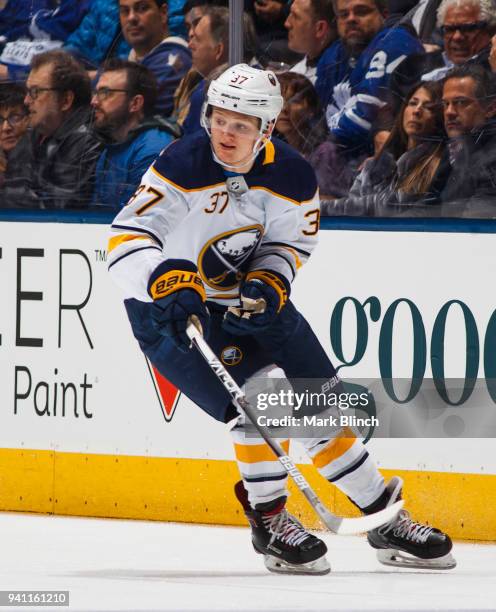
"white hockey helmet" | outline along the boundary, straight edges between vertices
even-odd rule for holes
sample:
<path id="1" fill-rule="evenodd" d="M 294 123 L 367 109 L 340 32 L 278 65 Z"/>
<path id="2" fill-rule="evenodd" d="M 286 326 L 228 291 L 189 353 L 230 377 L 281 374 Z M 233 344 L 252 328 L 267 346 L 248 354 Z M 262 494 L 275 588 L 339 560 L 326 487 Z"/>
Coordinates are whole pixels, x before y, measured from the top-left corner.
<path id="1" fill-rule="evenodd" d="M 227 69 L 216 79 L 211 82 L 207 92 L 206 100 L 202 110 L 201 123 L 210 135 L 210 126 L 209 117 L 211 113 L 211 107 L 216 107 L 256 117 L 261 120 L 260 131 L 261 138 L 270 138 L 271 129 L 274 125 L 283 107 L 284 101 L 281 95 L 280 85 L 275 75 L 272 71 L 255 68 L 245 64 L 238 64 Z"/>

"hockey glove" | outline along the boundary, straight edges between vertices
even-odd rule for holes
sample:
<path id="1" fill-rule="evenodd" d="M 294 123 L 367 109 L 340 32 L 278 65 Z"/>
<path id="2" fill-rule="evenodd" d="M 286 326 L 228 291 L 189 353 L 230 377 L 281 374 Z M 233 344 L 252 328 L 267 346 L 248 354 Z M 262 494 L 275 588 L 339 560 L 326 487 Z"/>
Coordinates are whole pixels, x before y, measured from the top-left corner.
<path id="1" fill-rule="evenodd" d="M 194 314 L 199 319 L 204 334 L 208 332 L 209 314 L 205 304 L 206 295 L 202 280 L 198 274 L 196 266 L 187 260 L 167 260 L 158 266 L 150 278 L 148 292 L 154 301 L 152 305 L 151 316 L 154 327 L 161 334 L 170 338 L 182 352 L 186 352 L 192 343 L 186 333 L 186 329 L 190 319 Z"/>
<path id="2" fill-rule="evenodd" d="M 289 283 L 276 273 L 261 270 L 248 273 L 240 292 L 241 308 L 230 307 L 224 316 L 223 327 L 228 332 L 239 335 L 247 335 L 263 331 L 271 325 L 287 301 L 289 293 Z"/>

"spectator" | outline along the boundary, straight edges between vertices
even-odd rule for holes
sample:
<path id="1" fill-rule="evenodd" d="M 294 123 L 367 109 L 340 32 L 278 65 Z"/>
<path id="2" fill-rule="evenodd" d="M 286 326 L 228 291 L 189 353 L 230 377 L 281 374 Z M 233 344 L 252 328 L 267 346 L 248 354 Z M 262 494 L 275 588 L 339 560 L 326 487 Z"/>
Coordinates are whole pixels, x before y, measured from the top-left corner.
<path id="1" fill-rule="evenodd" d="M 336 11 L 338 32 L 340 39 L 325 51 L 318 65 L 316 87 L 325 109 L 329 127 L 334 140 L 348 157 L 356 157 L 370 148 L 370 130 L 387 91 L 391 72 L 397 66 L 410 54 L 423 51 L 419 40 L 414 37 L 408 27 L 398 26 L 391 28 L 384 28 L 386 8 L 382 0 L 336 0 Z"/>
<path id="2" fill-rule="evenodd" d="M 206 8 L 204 14 L 198 21 L 192 30 L 189 44 L 192 54 L 193 62 L 193 66 L 204 78 L 208 78 L 209 74 L 217 67 L 227 61 L 229 50 L 229 13 L 226 7 L 211 6 Z"/>
<path id="3" fill-rule="evenodd" d="M 486 61 L 491 37 L 495 33 L 496 19 L 496 12 L 490 0 L 443 0 L 438 10 L 438 24 L 443 34 L 446 57 L 445 62 L 450 67 L 460 65 L 472 59 L 486 49 Z M 440 79 L 439 74 L 423 74 L 424 80 Z M 441 75 L 445 76 L 446 70 Z"/>
<path id="4" fill-rule="evenodd" d="M 337 201 L 323 203 L 323 212 L 328 215 L 345 214 L 343 215 L 388 216 L 401 212 L 407 206 L 439 203 L 439 194 L 445 185 L 449 169 L 442 161 L 445 148 L 444 143 L 443 117 L 440 103 L 441 93 L 441 85 L 436 82 L 428 82 L 415 86 L 406 97 L 389 138 L 375 157 L 367 161 L 352 187 L 348 196 Z"/>
<path id="5" fill-rule="evenodd" d="M 275 135 L 283 139 L 301 153 L 312 165 L 316 174 L 321 196 L 328 198 L 333 198 L 345 195 L 354 176 L 353 169 L 343 159 L 336 155 L 336 149 L 327 139 L 329 135 L 327 126 L 317 93 L 311 82 L 303 75 L 291 72 L 287 72 L 278 75 L 281 88 L 281 93 L 284 99 L 284 105 L 275 126 Z"/>
<path id="6" fill-rule="evenodd" d="M 182 126 L 189 112 L 190 104 L 190 99 L 193 92 L 203 78 L 203 76 L 192 66 L 186 75 L 184 76 L 174 94 L 174 109 L 172 115 L 173 119 L 181 126 Z M 184 5 L 184 21 L 189 42 L 192 37 L 194 29 L 199 21 L 206 11 L 208 6 L 204 0 L 188 0 Z"/>
<path id="7" fill-rule="evenodd" d="M 2 202 L 6 207 L 73 208 L 87 207 L 91 200 L 95 166 L 102 147 L 89 128 L 89 104 L 91 96 L 90 82 L 85 70 L 70 54 L 60 50 L 55 50 L 35 56 L 27 82 L 27 92 L 25 103 L 29 111 L 29 120 L 32 131 L 23 137 L 13 152 L 7 170 Z M 10 173 L 11 160 L 16 172 Z"/>
<path id="8" fill-rule="evenodd" d="M 445 128 L 449 139 L 448 143 L 449 161 L 452 171 L 441 197 L 443 202 L 449 202 L 447 210 L 452 214 L 461 214 L 467 216 L 495 217 L 496 213 L 494 202 L 496 195 L 496 129 L 495 113 L 496 88 L 493 75 L 480 66 L 467 64 L 454 68 L 447 76 L 444 82 L 442 98 L 443 103 Z"/>
<path id="9" fill-rule="evenodd" d="M 305 54 L 304 58 L 293 67 L 290 71 L 302 74 L 315 84 L 317 73 L 317 65 L 323 53 L 337 38 L 337 32 L 332 0 L 294 0 L 291 5 L 290 13 L 285 23 L 288 33 L 288 42 L 289 48 L 296 52 Z"/>
<path id="10" fill-rule="evenodd" d="M 155 75 L 143 65 L 121 59 L 115 58 L 103 66 L 91 103 L 94 109 L 95 126 L 104 136 L 108 142 L 97 163 L 96 173 L 94 203 L 108 207 L 117 208 L 124 205 L 130 198 L 138 186 L 143 175 L 164 147 L 169 144 L 178 133 L 172 124 L 165 119 L 153 115 L 158 91 Z"/>
<path id="11" fill-rule="evenodd" d="M 278 117 L 275 128 L 275 135 L 283 139 L 297 150 L 305 157 L 312 153 L 326 138 L 328 134 L 326 123 L 322 111 L 317 93 L 310 80 L 301 74 L 290 72 L 286 72 L 277 75 L 281 87 L 281 91 L 284 101 L 284 106 Z"/>
<path id="12" fill-rule="evenodd" d="M 4 177 L 9 161 L 9 157 L 28 128 L 28 112 L 24 103 L 24 99 L 26 94 L 25 88 L 22 84 L 8 83 L 4 83 L 0 85 L 0 185 L 3 185 Z"/>
<path id="13" fill-rule="evenodd" d="M 228 59 L 229 47 L 229 10 L 225 7 L 211 5 L 200 19 L 194 28 L 189 45 L 191 49 L 193 61 L 193 68 L 202 75 L 202 79 L 193 90 L 190 97 L 190 107 L 186 118 L 183 124 L 183 129 L 185 134 L 193 133 L 201 128 L 200 123 L 201 111 L 209 81 L 217 70 L 224 66 Z M 249 64 L 255 63 L 254 53 L 256 48 L 256 35 L 251 17 L 245 11 L 243 15 L 244 37 L 244 61 Z"/>
<path id="14" fill-rule="evenodd" d="M 443 35 L 444 51 L 440 50 L 425 54 L 415 54 L 407 58 L 393 73 L 390 84 L 394 99 L 392 100 L 393 112 L 401 102 L 406 92 L 416 83 L 421 80 L 441 80 L 451 68 L 468 62 L 480 64 L 485 68 L 490 69 L 488 61 L 491 37 L 495 33 L 496 19 L 496 11 L 491 0 L 443 0 L 437 11 L 437 22 Z"/>
<path id="15" fill-rule="evenodd" d="M 72 32 L 76 29 L 88 10 L 90 0 L 61 0 L 60 5 L 52 9 L 53 2 L 43 2 L 44 6 L 36 3 L 28 12 L 26 7 L 27 3 L 17 3 L 17 18 L 22 13 L 25 18 L 25 22 L 17 25 L 4 34 L 5 46 L 0 56 L 0 80 L 25 80 L 29 72 L 29 66 L 33 57 L 37 54 L 60 47 Z M 10 9 L 8 5 L 4 10 Z M 35 6 L 40 10 L 34 10 Z"/>
<path id="16" fill-rule="evenodd" d="M 129 55 L 129 60 L 141 63 L 155 74 L 159 88 L 157 104 L 157 111 L 166 116 L 170 116 L 174 105 L 173 96 L 180 82 L 191 66 L 191 53 L 185 40 L 178 37 L 170 37 L 168 33 L 167 12 L 167 0 L 119 0 L 120 14 L 120 21 L 124 37 L 132 49 Z"/>
<path id="17" fill-rule="evenodd" d="M 191 39 L 193 27 L 196 25 L 207 9 L 209 3 L 205 0 L 189 0 L 183 5 L 185 29 L 186 29 L 187 40 Z"/>
<path id="18" fill-rule="evenodd" d="M 203 15 L 190 29 L 189 44 L 192 54 L 192 68 L 182 81 L 176 93 L 175 113 L 186 134 L 200 129 L 200 116 L 208 81 L 207 80 L 210 73 L 227 62 L 229 50 L 229 17 L 224 8 L 213 7 L 206 7 Z"/>
<path id="19" fill-rule="evenodd" d="M 96 71 L 102 62 L 115 56 L 120 57 L 127 56 L 130 51 L 130 47 L 122 35 L 119 19 L 119 5 L 118 0 L 92 0 L 89 12 L 78 27 L 66 41 L 64 49 L 76 56 L 88 70 Z"/>
<path id="20" fill-rule="evenodd" d="M 280 71 L 281 68 L 286 69 L 301 59 L 301 55 L 292 51 L 288 46 L 288 37 L 285 23 L 288 16 L 290 3 L 285 0 L 245 0 L 244 5 L 245 9 L 253 19 L 258 45 L 256 53 L 262 65 Z"/>

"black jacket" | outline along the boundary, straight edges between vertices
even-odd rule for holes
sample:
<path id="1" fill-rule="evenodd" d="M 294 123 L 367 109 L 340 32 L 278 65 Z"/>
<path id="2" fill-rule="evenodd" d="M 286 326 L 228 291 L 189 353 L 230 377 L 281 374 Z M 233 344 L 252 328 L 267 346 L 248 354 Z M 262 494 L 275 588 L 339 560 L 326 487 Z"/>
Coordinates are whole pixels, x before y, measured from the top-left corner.
<path id="1" fill-rule="evenodd" d="M 481 127 L 460 138 L 449 142 L 447 153 L 450 158 L 451 172 L 448 180 L 441 194 L 443 216 L 459 216 L 467 218 L 496 218 L 496 119 L 492 119 Z"/>
<path id="2" fill-rule="evenodd" d="M 415 194 L 406 193 L 397 187 L 401 181 L 421 159 L 425 157 L 431 149 L 431 145 L 426 142 L 406 152 L 396 161 L 390 152 L 382 152 L 378 159 L 372 159 L 367 161 L 354 183 L 347 197 L 322 203 L 322 215 L 327 216 L 344 216 L 406 217 L 440 216 L 441 202 L 441 192 L 445 188 L 451 169 L 447 160 L 443 156 L 427 192 Z"/>
<path id="3" fill-rule="evenodd" d="M 88 109 L 76 109 L 50 137 L 43 138 L 34 130 L 26 134 L 21 140 L 10 156 L 3 187 L 0 191 L 0 206 L 10 208 L 44 208 L 48 209 L 85 208 L 91 203 L 95 170 L 96 164 L 102 148 L 102 143 L 94 134 L 90 124 L 90 113 Z"/>
<path id="4" fill-rule="evenodd" d="M 386 217 L 401 217 L 470 218 L 496 218 L 496 118 L 489 121 L 481 127 L 460 138 L 448 141 L 428 193 L 415 197 L 402 194 L 395 189 L 396 177 L 401 176 L 403 169 L 407 170 L 410 162 L 415 161 L 416 150 L 407 153 L 395 164 L 388 154 L 382 155 L 384 163 L 380 165 L 368 163 L 355 183 L 348 197 L 321 204 L 323 215 L 369 216 Z M 373 167 L 379 168 L 382 180 L 377 180 L 373 175 Z M 420 146 L 417 151 L 421 152 Z"/>

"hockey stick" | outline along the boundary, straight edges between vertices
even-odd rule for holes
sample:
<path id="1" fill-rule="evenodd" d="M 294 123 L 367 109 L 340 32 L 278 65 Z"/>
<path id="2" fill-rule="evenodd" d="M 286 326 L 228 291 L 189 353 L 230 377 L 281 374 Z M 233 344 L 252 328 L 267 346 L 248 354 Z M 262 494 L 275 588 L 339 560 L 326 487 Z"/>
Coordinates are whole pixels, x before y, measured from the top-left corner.
<path id="1" fill-rule="evenodd" d="M 187 328 L 186 333 L 231 397 L 234 405 L 247 416 L 258 432 L 274 453 L 286 471 L 306 498 L 322 521 L 330 531 L 340 535 L 349 535 L 370 531 L 392 520 L 402 508 L 404 502 L 401 500 L 376 513 L 356 518 L 348 518 L 340 517 L 330 512 L 323 504 L 289 456 L 284 451 L 277 441 L 273 440 L 265 429 L 258 424 L 256 414 L 240 388 L 213 352 L 195 325 L 191 321 Z"/>

